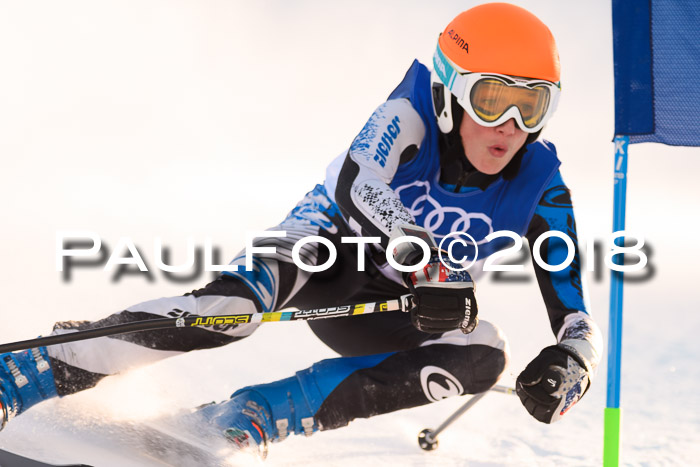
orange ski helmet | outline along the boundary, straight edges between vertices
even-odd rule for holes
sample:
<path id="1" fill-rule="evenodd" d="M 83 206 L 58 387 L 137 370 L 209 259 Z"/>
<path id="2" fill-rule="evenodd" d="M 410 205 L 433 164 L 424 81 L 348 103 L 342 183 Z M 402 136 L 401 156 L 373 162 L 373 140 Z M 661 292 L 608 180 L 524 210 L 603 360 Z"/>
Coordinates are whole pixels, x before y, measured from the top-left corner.
<path id="1" fill-rule="evenodd" d="M 450 22 L 439 38 L 434 60 L 435 68 L 432 78 L 435 109 L 440 129 L 444 134 L 453 131 L 452 98 L 455 91 L 449 72 L 444 74 L 445 65 L 459 75 L 474 73 L 490 73 L 534 80 L 540 80 L 559 88 L 560 66 L 557 47 L 552 34 L 546 25 L 530 12 L 520 7 L 504 3 L 491 3 L 474 7 L 461 13 Z M 547 103 L 546 113 L 539 121 L 539 129 L 556 108 L 558 92 Z M 468 96 L 456 96 L 462 108 L 468 106 Z"/>

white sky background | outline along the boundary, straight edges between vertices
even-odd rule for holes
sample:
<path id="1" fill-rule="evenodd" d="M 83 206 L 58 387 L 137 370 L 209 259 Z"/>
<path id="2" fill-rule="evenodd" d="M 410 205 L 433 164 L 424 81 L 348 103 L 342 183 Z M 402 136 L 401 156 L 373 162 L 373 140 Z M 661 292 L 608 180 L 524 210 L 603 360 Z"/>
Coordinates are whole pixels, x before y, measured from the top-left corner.
<path id="1" fill-rule="evenodd" d="M 348 146 L 370 114 L 398 83 L 414 57 L 429 65 L 437 35 L 454 15 L 475 2 L 441 2 L 427 7 L 425 2 L 235 2 L 153 1 L 91 2 L 0 2 L 0 61 L 0 152 L 3 180 L 0 187 L 3 201 L 2 284 L 9 310 L 55 308 L 87 313 L 108 294 L 115 306 L 123 306 L 117 298 L 141 289 L 146 280 L 128 277 L 113 291 L 100 292 L 93 303 L 84 293 L 109 283 L 108 276 L 97 269 L 77 270 L 72 287 L 62 284 L 54 266 L 54 231 L 61 229 L 84 229 L 96 231 L 113 248 L 121 236 L 131 237 L 153 268 L 153 238 L 159 236 L 174 249 L 175 259 L 184 259 L 186 237 L 193 236 L 198 246 L 210 235 L 228 258 L 242 246 L 245 231 L 274 226 L 307 190 L 323 180 L 326 163 Z M 563 94 L 558 112 L 543 134 L 558 146 L 564 176 L 573 193 L 581 236 L 603 237 L 611 228 L 613 99 L 610 5 L 602 0 L 583 4 L 532 1 L 518 3 L 530 9 L 551 27 L 561 51 Z M 700 199 L 694 175 L 700 167 L 699 149 L 647 144 L 631 146 L 627 228 L 641 230 L 660 256 L 662 243 L 680 257 L 673 267 L 690 272 L 693 244 L 699 221 L 683 214 L 692 212 Z M 16 293 L 30 282 L 42 284 L 42 294 Z M 168 285 L 155 271 L 156 285 Z"/>
<path id="2" fill-rule="evenodd" d="M 242 247 L 246 232 L 276 225 L 305 193 L 323 180 L 326 165 L 352 141 L 370 115 L 400 81 L 414 57 L 429 65 L 438 35 L 456 14 L 478 2 L 374 2 L 78 1 L 0 2 L 0 211 L 2 226 L 0 282 L 0 342 L 46 334 L 57 319 L 95 319 L 145 299 L 182 293 L 205 284 L 206 279 L 183 285 L 169 283 L 154 269 L 154 283 L 131 276 L 114 285 L 100 268 L 75 270 L 72 284 L 63 283 L 55 267 L 55 231 L 63 229 L 96 231 L 111 248 L 122 235 L 134 240 L 149 265 L 155 267 L 152 242 L 157 236 L 174 249 L 176 263 L 183 260 L 188 235 L 200 246 L 210 236 L 228 260 Z M 626 288 L 626 324 L 636 330 L 637 342 L 626 343 L 628 356 L 653 346 L 665 348 L 688 344 L 698 326 L 696 284 L 698 222 L 700 150 L 643 143 L 630 148 L 627 227 L 644 235 L 655 250 L 651 260 L 658 270 L 654 280 Z M 563 93 L 557 113 L 542 135 L 557 145 L 564 178 L 573 192 L 580 236 L 604 237 L 611 229 L 614 113 L 611 8 L 608 1 L 566 2 L 544 0 L 512 2 L 529 9 L 548 24 L 558 42 L 562 66 Z M 607 329 L 607 283 L 590 280 L 593 310 L 602 328 Z M 482 316 L 501 317 L 497 289 L 486 285 Z M 535 284 L 509 286 L 524 298 L 528 309 L 542 306 Z M 517 342 L 530 353 L 514 360 L 521 365 L 548 342 Z M 534 310 L 546 339 L 551 339 L 544 311 Z M 500 323 L 510 335 L 518 333 L 502 317 Z M 645 308 L 643 321 L 635 320 L 635 311 Z M 688 351 L 699 356 L 697 344 Z"/>

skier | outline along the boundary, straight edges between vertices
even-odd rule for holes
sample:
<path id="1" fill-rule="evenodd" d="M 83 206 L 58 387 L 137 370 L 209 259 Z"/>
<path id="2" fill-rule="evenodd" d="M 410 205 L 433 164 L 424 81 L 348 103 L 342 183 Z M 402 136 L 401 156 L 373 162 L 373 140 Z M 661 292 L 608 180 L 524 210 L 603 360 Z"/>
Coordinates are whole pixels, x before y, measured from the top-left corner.
<path id="1" fill-rule="evenodd" d="M 558 54 L 551 32 L 539 19 L 521 7 L 493 2 L 459 13 L 439 37 L 431 71 L 416 60 L 386 102 L 378 107 L 348 149 L 330 164 L 324 184 L 315 186 L 274 230 L 286 232 L 286 237 L 259 238 L 254 246 L 276 247 L 275 253 L 254 255 L 252 271 L 245 271 L 245 250 L 232 261 L 240 270 L 224 273 L 205 287 L 179 297 L 157 299 L 138 304 L 96 322 L 63 322 L 55 325 L 54 334 L 162 317 L 223 315 L 238 312 L 262 313 L 288 307 L 316 308 L 397 298 L 409 292 L 414 298 L 410 313 L 382 313 L 308 322 L 315 335 L 341 356 L 319 362 L 283 380 L 238 389 L 229 400 L 198 409 L 197 415 L 222 431 L 233 443 L 265 453 L 269 443 L 285 439 L 290 434 L 310 434 L 347 425 L 352 420 L 426 404 L 450 395 L 482 393 L 501 377 L 509 358 L 506 338 L 497 326 L 479 318 L 473 276 L 484 258 L 508 246 L 508 241 L 486 241 L 486 236 L 495 231 L 509 230 L 533 243 L 543 233 L 556 230 L 576 239 L 573 209 L 553 143 L 537 139 L 558 104 L 560 72 Z M 139 332 L 0 355 L 0 421 L 3 426 L 12 418 L 45 399 L 88 389 L 106 376 L 184 352 L 226 345 L 253 334 L 256 323 L 216 327 Z M 515 387 L 525 409 L 536 419 L 547 424 L 558 420 L 587 392 L 600 359 L 603 339 L 586 309 L 577 247 L 574 259 L 563 271 L 553 272 L 534 266 L 556 343 L 545 347 L 518 376 Z M 332 242 L 339 254 L 332 267 L 322 272 L 308 272 L 295 266 L 290 252 L 296 240 L 314 234 Z M 390 240 L 405 234 L 417 235 L 430 245 L 427 265 L 415 272 L 400 272 L 387 264 L 385 251 Z M 441 248 L 454 251 L 452 259 L 439 250 L 437 241 L 460 229 L 477 241 L 479 262 L 467 273 L 455 259 L 476 255 L 474 245 L 447 237 Z M 419 263 L 424 252 L 414 243 L 404 243 L 393 252 L 398 263 L 409 266 Z M 324 264 L 329 257 L 328 248 L 307 242 L 300 255 L 310 265 Z M 567 252 L 553 238 L 540 249 L 542 259 L 549 264 L 561 263 Z M 377 237 L 377 243 L 362 245 L 341 242 L 341 237 Z"/>

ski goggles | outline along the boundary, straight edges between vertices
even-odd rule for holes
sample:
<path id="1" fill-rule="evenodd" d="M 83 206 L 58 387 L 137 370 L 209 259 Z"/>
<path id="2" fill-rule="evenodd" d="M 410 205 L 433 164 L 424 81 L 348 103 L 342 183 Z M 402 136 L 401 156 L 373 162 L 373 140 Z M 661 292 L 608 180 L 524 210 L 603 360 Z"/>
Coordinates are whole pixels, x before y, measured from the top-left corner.
<path id="1" fill-rule="evenodd" d="M 486 127 L 495 127 L 513 118 L 522 130 L 529 133 L 539 132 L 555 110 L 558 102 L 560 91 L 559 83 L 553 83 L 545 80 L 521 78 L 497 73 L 459 72 L 444 55 L 438 45 L 433 59 L 435 71 L 443 83 L 474 121 Z"/>

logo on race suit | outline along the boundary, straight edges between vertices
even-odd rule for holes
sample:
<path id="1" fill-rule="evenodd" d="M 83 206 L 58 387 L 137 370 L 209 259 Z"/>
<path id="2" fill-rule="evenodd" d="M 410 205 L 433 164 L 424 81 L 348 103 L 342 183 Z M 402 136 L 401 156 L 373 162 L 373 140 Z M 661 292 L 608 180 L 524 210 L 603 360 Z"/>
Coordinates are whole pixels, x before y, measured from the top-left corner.
<path id="1" fill-rule="evenodd" d="M 476 239 L 477 246 L 488 242 L 484 238 L 494 232 L 492 219 L 484 213 L 474 212 L 470 213 L 459 207 L 451 206 L 443 207 L 430 194 L 430 183 L 426 181 L 416 181 L 400 186 L 395 189 L 396 194 L 401 196 L 401 191 L 416 187 L 425 189 L 425 193 L 418 196 L 414 199 L 410 206 L 406 205 L 407 211 L 417 219 L 423 215 L 422 226 L 431 231 L 438 241 L 452 232 L 466 232 Z M 477 235 L 469 229 L 478 229 L 482 233 Z"/>
<path id="2" fill-rule="evenodd" d="M 386 165 L 387 158 L 396 138 L 401 131 L 399 124 L 400 120 L 398 116 L 395 116 L 386 128 L 377 147 L 373 159 L 383 167 Z"/>
<path id="3" fill-rule="evenodd" d="M 462 394 L 463 392 L 463 387 L 457 378 L 445 370 L 435 366 L 426 366 L 420 370 L 420 376 L 421 386 L 426 397 L 432 402 L 436 402 L 445 398 Z"/>

